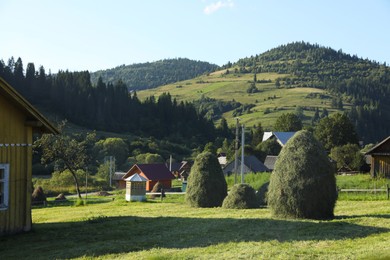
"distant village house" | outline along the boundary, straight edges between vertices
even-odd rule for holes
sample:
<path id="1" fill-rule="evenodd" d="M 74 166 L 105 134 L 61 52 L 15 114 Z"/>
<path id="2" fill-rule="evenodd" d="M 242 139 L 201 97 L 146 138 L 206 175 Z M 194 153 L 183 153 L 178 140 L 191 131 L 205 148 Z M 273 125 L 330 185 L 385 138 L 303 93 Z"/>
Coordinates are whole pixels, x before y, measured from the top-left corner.
<path id="1" fill-rule="evenodd" d="M 138 174 L 143 177 L 147 180 L 146 185 L 146 191 L 151 191 L 156 183 L 160 182 L 165 189 L 170 189 L 172 186 L 172 181 L 175 177 L 168 169 L 165 164 L 134 164 L 126 174 L 122 178 L 121 182 L 125 182 L 125 179 L 133 175 L 134 174 Z M 126 187 L 126 184 L 121 184 L 120 182 L 119 186 L 122 187 L 122 186 Z"/>
<path id="2" fill-rule="evenodd" d="M 390 178 L 390 135 L 367 152 L 366 151 L 366 155 L 371 156 L 371 176 L 375 177 L 380 176 Z"/>

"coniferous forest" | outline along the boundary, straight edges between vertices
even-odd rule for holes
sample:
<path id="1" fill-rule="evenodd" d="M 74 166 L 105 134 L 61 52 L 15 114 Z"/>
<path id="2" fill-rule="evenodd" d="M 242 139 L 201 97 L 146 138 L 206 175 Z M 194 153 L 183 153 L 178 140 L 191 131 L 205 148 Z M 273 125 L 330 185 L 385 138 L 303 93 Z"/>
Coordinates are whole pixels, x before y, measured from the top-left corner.
<path id="1" fill-rule="evenodd" d="M 151 97 L 143 101 L 138 100 L 136 92 L 129 92 L 126 84 L 120 80 L 115 83 L 105 83 L 100 77 L 95 85 L 91 83 L 89 71 L 78 72 L 60 71 L 55 75 L 46 74 L 44 67 L 36 69 L 33 63 L 27 64 L 25 72 L 21 57 L 16 60 L 10 58 L 7 64 L 0 62 L 0 75 L 34 105 L 86 128 L 121 133 L 130 133 L 134 135 L 161 138 L 181 143 L 192 144 L 201 144 L 215 139 L 215 128 L 212 121 L 206 119 L 198 113 L 193 105 L 187 102 L 176 102 L 169 93 L 163 94 L 157 98 Z"/>
<path id="2" fill-rule="evenodd" d="M 390 69 L 386 63 L 382 64 L 366 59 L 360 58 L 356 55 L 345 54 L 341 49 L 337 51 L 317 44 L 313 44 L 302 42 L 296 42 L 277 47 L 262 54 L 241 59 L 234 64 L 226 64 L 225 68 L 232 66 L 238 66 L 241 73 L 251 73 L 274 72 L 282 74 L 290 74 L 290 77 L 281 78 L 285 87 L 291 88 L 298 87 L 312 87 L 326 90 L 333 95 L 340 98 L 338 100 L 351 104 L 351 109 L 349 113 L 350 120 L 354 123 L 359 136 L 363 140 L 367 143 L 372 142 L 374 143 L 388 136 L 390 132 Z"/>
<path id="3" fill-rule="evenodd" d="M 221 118 L 222 114 L 229 110 L 252 105 L 235 102 L 224 103 L 217 99 L 211 99 L 206 96 L 192 103 L 175 100 L 168 92 L 158 97 L 150 97 L 142 101 L 137 98 L 136 90 L 155 87 L 165 84 L 195 77 L 201 74 L 206 74 L 220 68 L 210 63 L 180 59 L 165 60 L 157 62 L 118 67 L 113 69 L 92 73 L 87 71 L 79 72 L 60 71 L 56 74 L 47 73 L 43 67 L 36 68 L 33 63 L 28 63 L 25 68 L 21 59 L 10 58 L 7 63 L 0 59 L 0 75 L 13 86 L 34 105 L 86 128 L 121 133 L 129 133 L 140 136 L 162 138 L 179 143 L 196 144 L 190 147 L 196 147 L 216 139 L 218 133 L 211 120 Z M 262 54 L 241 59 L 234 63 L 225 64 L 222 69 L 231 70 L 236 74 L 277 73 L 281 75 L 274 83 L 277 88 L 311 87 L 324 90 L 335 98 L 335 106 L 342 108 L 343 103 L 348 104 L 346 111 L 358 134 L 359 139 L 367 143 L 375 143 L 389 135 L 390 131 L 390 69 L 386 64 L 382 64 L 329 48 L 303 42 L 295 42 L 272 49 Z"/>

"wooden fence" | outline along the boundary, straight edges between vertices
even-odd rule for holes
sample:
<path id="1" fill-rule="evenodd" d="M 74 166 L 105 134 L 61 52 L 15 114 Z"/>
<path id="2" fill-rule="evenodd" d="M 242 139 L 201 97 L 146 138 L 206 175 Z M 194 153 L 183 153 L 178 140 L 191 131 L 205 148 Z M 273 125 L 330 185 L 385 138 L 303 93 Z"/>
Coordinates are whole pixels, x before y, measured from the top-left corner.
<path id="1" fill-rule="evenodd" d="M 386 192 L 387 196 L 387 199 L 390 199 L 390 188 L 388 184 L 387 183 L 386 188 L 380 189 L 339 189 L 339 192 L 362 192 L 373 193 Z"/>

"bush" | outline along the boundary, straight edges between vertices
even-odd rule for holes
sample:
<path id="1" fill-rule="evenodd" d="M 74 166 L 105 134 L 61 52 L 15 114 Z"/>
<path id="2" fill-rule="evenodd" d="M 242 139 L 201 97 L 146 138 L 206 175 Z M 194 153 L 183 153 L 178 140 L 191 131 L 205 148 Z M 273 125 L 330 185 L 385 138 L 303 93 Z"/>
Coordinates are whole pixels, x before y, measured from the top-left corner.
<path id="1" fill-rule="evenodd" d="M 268 194 L 268 203 L 273 214 L 280 217 L 304 218 L 315 219 L 330 219 L 334 217 L 333 211 L 337 197 L 336 184 L 334 172 L 334 168 L 320 143 L 316 140 L 310 132 L 303 130 L 294 135 L 287 143 L 282 150 L 276 163 L 275 168 L 271 176 Z"/>
<path id="2" fill-rule="evenodd" d="M 227 196 L 224 200 L 222 206 L 223 208 L 238 209 L 258 208 L 259 207 L 259 203 L 256 196 L 255 191 L 252 187 L 247 184 L 237 184 L 232 187 L 232 188 Z"/>
<path id="3" fill-rule="evenodd" d="M 214 207 L 221 206 L 223 201 L 227 194 L 227 184 L 217 158 L 216 156 L 209 152 L 203 152 L 197 156 L 187 181 L 186 202 L 194 207 Z"/>

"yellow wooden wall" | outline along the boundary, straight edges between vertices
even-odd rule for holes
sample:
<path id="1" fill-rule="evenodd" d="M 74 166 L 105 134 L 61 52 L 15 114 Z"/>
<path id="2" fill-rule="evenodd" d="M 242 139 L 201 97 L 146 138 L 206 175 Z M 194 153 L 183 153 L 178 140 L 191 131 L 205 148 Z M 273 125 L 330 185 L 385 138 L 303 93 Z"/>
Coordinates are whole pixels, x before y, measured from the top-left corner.
<path id="1" fill-rule="evenodd" d="M 27 231 L 31 229 L 31 205 L 32 183 L 31 177 L 32 173 L 32 128 L 25 125 L 26 119 L 26 113 L 22 111 L 19 107 L 0 96 L 0 164 L 9 164 L 9 202 L 7 210 L 0 210 L 0 235 L 6 233 L 14 233 L 22 231 Z"/>

